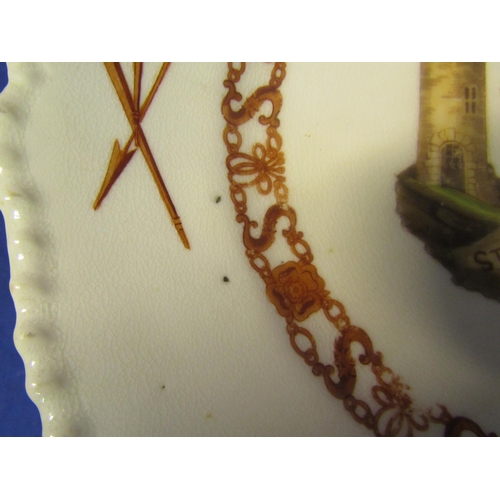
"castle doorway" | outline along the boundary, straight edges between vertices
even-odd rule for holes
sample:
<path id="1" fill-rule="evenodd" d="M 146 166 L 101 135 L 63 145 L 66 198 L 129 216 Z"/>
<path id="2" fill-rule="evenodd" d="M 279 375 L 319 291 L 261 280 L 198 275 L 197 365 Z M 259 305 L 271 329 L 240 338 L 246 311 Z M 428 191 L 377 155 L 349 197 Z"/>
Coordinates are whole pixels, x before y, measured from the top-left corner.
<path id="1" fill-rule="evenodd" d="M 443 187 L 447 187 L 459 190 L 465 192 L 464 158 L 464 152 L 462 146 L 456 142 L 445 142 L 441 148 L 441 184 Z"/>

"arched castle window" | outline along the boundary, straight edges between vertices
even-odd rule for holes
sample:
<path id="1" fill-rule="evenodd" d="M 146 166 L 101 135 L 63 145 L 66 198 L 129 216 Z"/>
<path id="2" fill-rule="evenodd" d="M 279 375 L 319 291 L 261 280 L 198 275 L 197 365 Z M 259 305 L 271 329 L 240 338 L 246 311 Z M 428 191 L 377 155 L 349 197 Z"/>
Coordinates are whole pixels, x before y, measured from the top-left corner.
<path id="1" fill-rule="evenodd" d="M 464 87 L 464 95 L 465 109 L 465 113 L 470 114 L 468 113 L 475 114 L 476 112 L 476 95 L 477 91 L 475 86 L 470 86 L 472 87 Z"/>
<path id="2" fill-rule="evenodd" d="M 447 187 L 464 191 L 465 187 L 464 180 L 464 152 L 462 146 L 455 142 L 446 142 L 441 147 L 441 185 Z"/>

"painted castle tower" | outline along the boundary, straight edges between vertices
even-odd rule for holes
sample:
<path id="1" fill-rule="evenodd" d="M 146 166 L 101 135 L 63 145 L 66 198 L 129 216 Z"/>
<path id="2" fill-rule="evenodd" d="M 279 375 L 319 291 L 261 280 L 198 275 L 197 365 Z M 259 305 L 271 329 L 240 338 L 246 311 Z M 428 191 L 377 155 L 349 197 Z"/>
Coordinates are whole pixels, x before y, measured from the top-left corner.
<path id="1" fill-rule="evenodd" d="M 455 189 L 491 204 L 500 205 L 500 201 L 495 174 L 487 159 L 486 116 L 486 84 L 485 63 L 477 63 L 455 62 L 456 63 L 421 63 L 420 75 L 420 112 L 417 163 L 418 180 L 425 183 Z"/>

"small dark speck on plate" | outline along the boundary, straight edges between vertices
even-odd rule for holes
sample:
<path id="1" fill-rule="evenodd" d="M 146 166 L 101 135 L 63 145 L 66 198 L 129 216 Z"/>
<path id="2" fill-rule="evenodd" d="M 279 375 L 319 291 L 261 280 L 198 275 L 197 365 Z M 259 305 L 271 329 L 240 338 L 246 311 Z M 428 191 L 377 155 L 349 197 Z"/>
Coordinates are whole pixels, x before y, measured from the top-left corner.
<path id="1" fill-rule="evenodd" d="M 224 276 L 223 279 L 223 281 L 227 283 L 228 281 L 229 283 L 229 278 L 226 276 Z"/>
<path id="2" fill-rule="evenodd" d="M 216 200 L 214 201 L 217 203 L 219 203 L 221 200 L 221 196 L 217 196 Z"/>

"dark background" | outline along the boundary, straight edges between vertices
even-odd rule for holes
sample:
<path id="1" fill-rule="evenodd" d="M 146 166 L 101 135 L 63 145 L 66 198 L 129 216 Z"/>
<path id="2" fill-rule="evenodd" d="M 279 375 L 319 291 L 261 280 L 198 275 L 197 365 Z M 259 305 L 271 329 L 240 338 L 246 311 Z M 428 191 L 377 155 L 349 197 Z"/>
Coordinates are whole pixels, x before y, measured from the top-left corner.
<path id="1" fill-rule="evenodd" d="M 9 289 L 10 269 L 6 241 L 5 224 L 3 214 L 0 214 L 0 436 L 40 436 L 42 431 L 40 418 L 38 410 L 27 394 L 25 388 L 25 372 L 24 365 L 13 343 L 13 334 L 16 316 L 13 302 Z M 8 83 L 8 73 L 6 63 L 0 63 L 0 93 Z"/>

